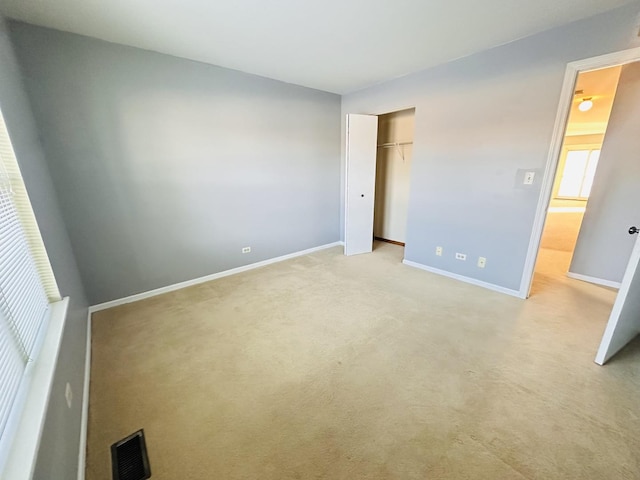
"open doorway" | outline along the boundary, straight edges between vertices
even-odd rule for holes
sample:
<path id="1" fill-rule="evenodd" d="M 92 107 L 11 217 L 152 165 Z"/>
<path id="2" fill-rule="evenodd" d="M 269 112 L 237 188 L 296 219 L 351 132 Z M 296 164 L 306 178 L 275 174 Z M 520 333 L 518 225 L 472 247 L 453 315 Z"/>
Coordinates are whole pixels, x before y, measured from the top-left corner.
<path id="1" fill-rule="evenodd" d="M 610 314 L 594 361 L 601 366 L 640 333 L 640 245 L 638 219 L 640 164 L 637 160 L 640 142 L 636 126 L 640 123 L 640 47 L 570 63 L 567 67 L 546 171 L 520 291 L 523 296 L 536 293 L 545 252 L 542 247 L 543 230 L 554 195 L 554 186 L 579 197 L 566 200 L 587 202 L 567 274 L 558 277 L 558 286 L 568 285 L 566 300 L 573 301 L 575 292 L 589 288 L 588 296 L 579 296 L 586 309 L 597 304 L 590 301 L 591 293 L 598 291 L 612 294 L 600 307 L 610 306 Z M 582 178 L 562 184 L 565 170 L 557 171 L 563 151 L 567 152 L 567 123 L 570 119 L 572 107 L 576 102 L 582 112 L 589 111 L 597 101 L 579 88 L 574 89 L 582 74 L 621 66 L 615 94 L 601 149 L 582 146 L 580 155 L 575 155 L 571 169 L 580 164 L 577 158 L 582 158 Z M 598 286 L 613 283 L 619 289 L 610 291 Z M 591 180 L 586 172 L 591 169 L 595 171 Z M 569 277 L 585 281 L 579 283 Z"/>
<path id="2" fill-rule="evenodd" d="M 598 164 L 612 109 L 620 76 L 621 65 L 603 69 L 580 73 L 577 78 L 574 95 L 558 162 L 537 259 L 531 294 L 534 294 L 544 288 L 553 286 L 562 278 L 566 277 L 589 281 L 596 284 L 617 288 L 619 283 L 609 280 L 582 276 L 580 266 L 571 268 L 575 250 L 581 239 L 581 227 L 590 198 L 593 184 L 598 171 Z"/>
<path id="3" fill-rule="evenodd" d="M 404 246 L 406 232 L 409 198 L 411 163 L 412 162 L 415 109 L 411 108 L 378 116 L 378 124 L 375 191 L 374 216 L 373 236 L 375 240 Z"/>

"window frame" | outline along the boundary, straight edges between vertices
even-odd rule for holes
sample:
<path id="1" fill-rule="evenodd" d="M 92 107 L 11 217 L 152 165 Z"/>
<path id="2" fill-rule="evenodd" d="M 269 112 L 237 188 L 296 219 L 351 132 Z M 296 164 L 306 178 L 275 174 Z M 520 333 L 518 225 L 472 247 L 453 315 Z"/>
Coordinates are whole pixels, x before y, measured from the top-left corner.
<path id="1" fill-rule="evenodd" d="M 18 218 L 18 230 L 23 238 L 27 253 L 33 264 L 48 306 L 42 319 L 39 323 L 34 343 L 22 372 L 17 389 L 10 389 L 14 394 L 4 430 L 0 434 L 0 477 L 15 480 L 31 480 L 34 471 L 41 437 L 53 384 L 56 366 L 68 311 L 69 298 L 61 299 L 59 290 L 19 167 L 3 115 L 0 110 L 0 180 L 9 184 L 9 202 Z"/>
<path id="2" fill-rule="evenodd" d="M 65 297 L 61 300 L 50 304 L 50 312 L 48 320 L 44 323 L 39 336 L 39 351 L 35 360 L 27 365 L 11 416 L 0 445 L 2 453 L 0 468 L 0 478 L 9 478 L 13 480 L 31 480 L 33 475 L 50 397 L 69 305 L 69 298 Z"/>
<path id="3" fill-rule="evenodd" d="M 561 200 L 587 202 L 589 197 L 573 196 L 560 196 L 559 192 L 568 155 L 570 151 L 589 151 L 589 157 L 590 159 L 591 152 L 595 150 L 602 150 L 602 143 L 586 143 L 582 144 L 577 144 L 565 145 L 562 147 L 562 151 L 553 188 L 552 199 Z M 583 175 L 583 184 L 584 182 L 584 173 Z M 597 172 L 597 166 L 596 168 L 596 174 Z"/>

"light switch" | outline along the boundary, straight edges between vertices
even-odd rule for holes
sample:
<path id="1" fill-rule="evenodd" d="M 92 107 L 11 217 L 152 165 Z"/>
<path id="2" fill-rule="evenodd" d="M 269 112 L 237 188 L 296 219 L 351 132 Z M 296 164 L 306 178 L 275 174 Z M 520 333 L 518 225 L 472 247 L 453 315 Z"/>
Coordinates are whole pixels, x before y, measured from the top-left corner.
<path id="1" fill-rule="evenodd" d="M 526 172 L 524 178 L 523 184 L 528 185 L 529 185 L 533 184 L 535 176 L 535 172 Z"/>

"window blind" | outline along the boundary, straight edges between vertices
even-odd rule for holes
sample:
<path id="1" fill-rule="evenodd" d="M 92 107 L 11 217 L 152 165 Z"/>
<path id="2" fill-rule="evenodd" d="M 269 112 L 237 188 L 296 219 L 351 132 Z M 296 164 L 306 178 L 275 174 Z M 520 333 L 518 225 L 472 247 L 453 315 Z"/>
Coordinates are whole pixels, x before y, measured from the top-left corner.
<path id="1" fill-rule="evenodd" d="M 35 358 L 37 340 L 47 317 L 49 302 L 59 299 L 59 294 L 18 167 L 3 119 L 0 113 L 0 440 L 4 436 L 14 405 L 28 363 Z"/>
<path id="2" fill-rule="evenodd" d="M 61 297 L 51 266 L 30 202 L 19 168 L 2 113 L 0 111 L 0 177 L 0 181 L 8 182 L 10 189 L 13 193 L 12 199 L 28 244 L 29 250 L 48 298 L 50 302 L 60 301 Z"/>

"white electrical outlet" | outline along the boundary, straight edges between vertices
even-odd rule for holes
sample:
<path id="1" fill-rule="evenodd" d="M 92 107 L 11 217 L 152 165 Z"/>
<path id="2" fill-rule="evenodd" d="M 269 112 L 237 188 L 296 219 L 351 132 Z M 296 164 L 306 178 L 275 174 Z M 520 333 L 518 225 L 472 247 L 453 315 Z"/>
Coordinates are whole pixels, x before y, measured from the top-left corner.
<path id="1" fill-rule="evenodd" d="M 477 266 L 480 268 L 485 268 L 486 264 L 486 258 L 484 257 L 479 257 L 478 259 Z"/>
<path id="2" fill-rule="evenodd" d="M 536 172 L 526 172 L 525 175 L 524 179 L 523 184 L 527 185 L 531 185 L 534 183 L 535 173 Z"/>
<path id="3" fill-rule="evenodd" d="M 436 248 L 436 252 L 435 252 L 437 256 L 442 256 L 443 252 L 443 248 L 441 246 L 437 246 Z"/>
<path id="4" fill-rule="evenodd" d="M 242 253 L 244 254 L 246 253 L 250 253 L 251 251 L 251 247 L 243 247 L 242 249 Z"/>
<path id="5" fill-rule="evenodd" d="M 456 253 L 455 258 L 458 260 L 466 261 L 466 254 L 460 253 Z"/>
<path id="6" fill-rule="evenodd" d="M 66 383 L 65 394 L 66 402 L 69 409 L 72 406 L 73 394 L 69 383 L 68 382 Z"/>

